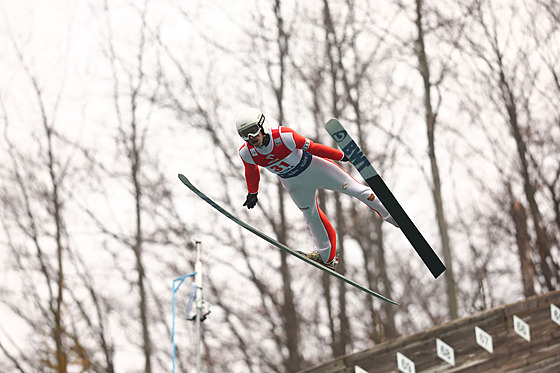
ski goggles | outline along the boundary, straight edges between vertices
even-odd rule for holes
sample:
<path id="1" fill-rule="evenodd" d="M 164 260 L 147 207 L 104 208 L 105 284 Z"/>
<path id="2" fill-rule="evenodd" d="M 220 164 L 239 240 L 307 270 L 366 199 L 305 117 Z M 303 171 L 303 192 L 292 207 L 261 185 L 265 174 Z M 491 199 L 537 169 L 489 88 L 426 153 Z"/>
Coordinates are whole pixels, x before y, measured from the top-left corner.
<path id="1" fill-rule="evenodd" d="M 254 137 L 258 135 L 262 128 L 262 126 L 265 120 L 265 116 L 261 115 L 258 121 L 248 127 L 238 131 L 239 135 L 246 141 L 250 140 L 250 137 Z"/>
<path id="2" fill-rule="evenodd" d="M 251 126 L 242 130 L 239 131 L 239 135 L 245 140 L 247 141 L 251 138 L 249 137 L 254 137 L 258 135 L 259 134 L 261 130 L 261 126 L 256 123 Z"/>

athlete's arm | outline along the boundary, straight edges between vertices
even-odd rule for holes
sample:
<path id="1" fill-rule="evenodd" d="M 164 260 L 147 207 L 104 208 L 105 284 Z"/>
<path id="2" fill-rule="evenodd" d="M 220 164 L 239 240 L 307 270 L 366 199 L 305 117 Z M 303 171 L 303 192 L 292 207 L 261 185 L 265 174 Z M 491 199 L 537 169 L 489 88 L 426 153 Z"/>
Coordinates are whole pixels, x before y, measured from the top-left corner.
<path id="1" fill-rule="evenodd" d="M 259 188 L 260 177 L 260 173 L 259 168 L 254 162 L 247 149 L 246 144 L 245 144 L 239 148 L 239 155 L 242 160 L 244 165 L 245 177 L 247 185 L 248 192 L 252 194 L 257 193 Z"/>
<path id="2" fill-rule="evenodd" d="M 243 160 L 244 165 L 245 169 L 245 177 L 247 185 L 248 192 L 252 194 L 257 193 L 259 188 L 260 177 L 260 173 L 259 169 L 257 165 L 248 163 Z"/>
<path id="3" fill-rule="evenodd" d="M 310 140 L 299 134 L 295 131 L 291 129 L 286 127 L 282 127 L 281 132 L 290 132 L 295 140 L 296 148 L 305 150 L 313 155 L 318 156 L 324 158 L 335 160 L 342 160 L 344 156 L 343 152 L 341 151 L 322 144 L 316 143 Z"/>

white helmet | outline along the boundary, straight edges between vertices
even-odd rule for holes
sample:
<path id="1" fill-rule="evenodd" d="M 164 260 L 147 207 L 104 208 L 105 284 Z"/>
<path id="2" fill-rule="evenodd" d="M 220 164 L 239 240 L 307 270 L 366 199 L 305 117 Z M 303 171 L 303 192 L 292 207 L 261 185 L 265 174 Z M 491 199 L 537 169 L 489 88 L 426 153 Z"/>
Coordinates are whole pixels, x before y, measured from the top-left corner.
<path id="1" fill-rule="evenodd" d="M 248 108 L 243 110 L 237 115 L 236 120 L 236 128 L 239 135 L 245 140 L 249 140 L 249 136 L 255 136 L 262 130 L 265 135 L 268 133 L 268 126 L 264 114 L 259 110 L 255 108 Z"/>

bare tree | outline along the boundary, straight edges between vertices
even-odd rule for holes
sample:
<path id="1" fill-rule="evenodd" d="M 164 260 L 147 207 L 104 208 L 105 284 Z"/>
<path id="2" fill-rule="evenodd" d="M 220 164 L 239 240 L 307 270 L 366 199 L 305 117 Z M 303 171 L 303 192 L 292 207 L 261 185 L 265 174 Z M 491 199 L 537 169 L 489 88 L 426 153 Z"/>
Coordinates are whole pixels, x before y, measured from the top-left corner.
<path id="1" fill-rule="evenodd" d="M 557 48 L 551 40 L 558 34 L 558 28 L 552 23 L 543 22 L 546 12 L 535 3 L 526 7 L 527 12 L 518 12 L 521 3 L 515 2 L 507 4 L 476 1 L 465 5 L 462 9 L 466 19 L 464 38 L 455 44 L 460 47 L 461 55 L 468 64 L 467 97 L 461 102 L 471 114 L 474 124 L 480 128 L 489 147 L 482 149 L 497 171 L 500 185 L 496 190 L 481 179 L 480 183 L 496 205 L 497 212 L 484 214 L 489 218 L 483 222 L 496 234 L 503 235 L 507 242 L 516 245 L 522 280 L 520 284 L 525 295 L 533 294 L 541 289 L 552 289 L 558 282 L 557 230 L 550 223 L 549 218 L 558 204 L 554 202 L 557 162 L 553 155 L 556 151 L 554 115 L 550 115 L 554 100 L 551 94 L 555 85 L 554 69 L 549 70 L 551 55 L 558 53 Z M 539 25 L 551 25 L 542 30 Z"/>
<path id="2" fill-rule="evenodd" d="M 121 72 L 129 66 L 122 66 L 115 43 L 112 24 L 109 17 L 109 7 L 107 2 L 103 3 L 107 18 L 108 39 L 107 52 L 114 82 L 113 102 L 118 128 L 116 139 L 117 146 L 123 150 L 127 164 L 128 169 L 125 173 L 124 181 L 130 185 L 131 191 L 131 201 L 133 205 L 133 227 L 131 237 L 122 236 L 121 243 L 133 251 L 134 257 L 134 270 L 136 274 L 135 285 L 138 297 L 138 308 L 141 337 L 140 341 L 144 359 L 144 372 L 149 373 L 153 371 L 153 357 L 154 353 L 150 322 L 150 312 L 148 306 L 148 285 L 145 261 L 146 239 L 144 216 L 146 185 L 143 174 L 146 154 L 146 144 L 149 127 L 144 124 L 143 117 L 140 113 L 143 109 L 141 93 L 148 81 L 145 73 L 147 38 L 146 14 L 149 2 L 145 1 L 139 12 L 139 16 L 141 23 L 136 54 L 135 66 L 126 75 Z M 103 228 L 107 233 L 113 229 Z M 119 237 L 119 235 L 113 233 L 113 237 Z"/>
<path id="3" fill-rule="evenodd" d="M 418 69 L 422 77 L 424 92 L 424 99 L 425 117 L 427 129 L 428 143 L 428 153 L 430 162 L 432 179 L 432 192 L 441 241 L 441 246 L 446 267 L 445 277 L 447 288 L 448 303 L 449 315 L 452 320 L 458 318 L 458 309 L 456 283 L 453 266 L 453 256 L 451 250 L 448 225 L 445 214 L 439 165 L 437 160 L 435 139 L 438 110 L 442 99 L 439 95 L 438 102 L 434 108 L 432 95 L 434 86 L 437 88 L 437 83 L 432 82 L 426 43 L 425 42 L 425 27 L 423 23 L 423 19 L 425 10 L 423 7 L 423 0 L 415 0 L 417 37 L 415 51 L 418 61 Z M 445 68 L 443 68 L 441 74 L 437 81 L 440 82 L 444 78 Z"/>
<path id="4" fill-rule="evenodd" d="M 284 363 L 286 371 L 294 371 L 301 369 L 302 361 L 299 330 L 299 317 L 292 288 L 292 276 L 287 261 L 288 254 L 283 251 L 279 254 L 281 261 L 280 268 L 283 284 L 283 303 L 280 310 L 286 335 L 286 344 L 288 355 Z M 276 23 L 275 28 L 277 35 L 276 41 L 277 55 L 277 61 L 267 61 L 266 66 L 271 88 L 275 97 L 278 110 L 278 118 L 281 125 L 285 120 L 284 103 L 285 87 L 287 76 L 286 68 L 290 50 L 290 31 L 283 14 L 282 0 L 274 0 L 273 9 Z M 274 228 L 279 242 L 288 242 L 288 226 L 284 206 L 285 191 L 279 179 L 277 184 L 279 203 L 278 220 L 274 219 Z M 279 64 L 279 69 L 277 76 L 274 72 L 273 65 Z"/>
<path id="5" fill-rule="evenodd" d="M 342 93 L 336 93 L 333 88 L 333 116 L 347 116 L 357 123 L 358 143 L 366 154 L 370 153 L 366 139 L 367 129 L 373 124 L 377 108 L 362 103 L 362 97 L 367 97 L 370 89 L 371 75 L 375 73 L 373 67 L 385 61 L 383 36 L 371 35 L 370 40 L 374 46 L 369 50 L 363 51 L 359 46 L 368 18 L 363 19 L 358 15 L 364 12 L 363 4 L 348 3 L 345 17 L 335 16 L 343 19 L 342 35 L 336 31 L 334 19 L 329 7 L 329 2 L 325 1 L 324 6 L 326 41 L 328 52 L 328 58 L 333 76 L 333 87 L 339 85 L 343 88 Z M 385 260 L 385 243 L 383 239 L 383 232 L 378 217 L 366 218 L 353 209 L 346 219 L 347 221 L 351 215 L 358 218 L 351 219 L 356 228 L 347 232 L 360 243 L 364 259 L 364 269 L 366 274 L 367 282 L 371 288 L 381 288 L 388 297 L 392 297 L 392 286 Z M 376 310 L 370 307 L 372 334 L 377 335 L 374 339 L 380 341 L 384 338 L 392 338 L 397 335 L 395 323 L 395 310 L 390 304 L 382 304 L 381 309 L 384 316 L 381 320 Z M 389 152 L 385 154 L 369 154 L 371 159 L 375 160 L 377 169 L 384 169 L 391 160 Z M 344 228 L 343 219 L 339 219 L 338 225 Z M 372 246 L 377 252 L 375 256 L 371 256 Z M 364 229 L 367 225 L 376 229 Z M 339 206 L 338 198 L 335 205 Z M 388 143 L 386 149 L 391 149 Z"/>
<path id="6" fill-rule="evenodd" d="M 525 208 L 522 203 L 517 200 L 510 187 L 508 189 L 511 206 L 510 214 L 512 218 L 515 229 L 516 240 L 520 262 L 524 295 L 527 298 L 536 294 L 534 287 L 535 277 L 535 269 L 531 254 L 531 247 L 530 236 L 528 232 L 527 219 L 527 213 Z"/>
<path id="7" fill-rule="evenodd" d="M 243 361 L 247 369 L 251 370 L 258 365 L 266 365 L 273 371 L 294 371 L 301 368 L 302 360 L 299 342 L 299 319 L 292 287 L 292 279 L 285 252 L 280 254 L 280 288 L 269 280 L 270 275 L 263 276 L 255 265 L 255 261 L 276 270 L 278 266 L 260 258 L 258 254 L 247 249 L 262 246 L 257 242 L 239 242 L 228 238 L 237 237 L 239 233 L 230 233 L 217 238 L 244 260 L 246 267 L 244 271 L 226 261 L 222 264 L 234 270 L 251 283 L 254 292 L 252 296 L 258 301 L 260 311 L 256 313 L 234 306 L 224 299 L 218 300 L 217 304 L 228 315 L 224 321 L 238 342 L 235 348 L 242 348 L 246 357 Z M 222 134 L 231 132 L 229 126 L 233 120 L 230 116 L 224 121 L 217 120 L 222 103 L 211 80 L 206 81 L 204 90 L 196 89 L 193 85 L 193 77 L 176 51 L 169 49 L 164 40 L 160 40 L 166 58 L 171 60 L 180 79 L 185 84 L 178 89 L 172 84 L 173 78 L 171 73 L 162 66 L 161 76 L 162 94 L 156 97 L 157 102 L 173 113 L 190 127 L 198 130 L 209 137 L 221 161 L 227 163 L 227 168 L 218 167 L 213 175 L 216 185 L 222 185 L 227 193 L 227 185 L 234 183 L 241 189 L 245 183 L 241 181 L 242 165 L 236 152 L 238 146 L 234 140 Z M 262 63 L 268 78 L 264 83 L 273 95 L 282 122 L 283 120 L 283 100 L 289 37 L 283 18 L 282 3 L 278 1 L 273 3 L 271 8 L 274 21 L 273 26 L 262 24 L 261 30 L 278 35 L 270 42 L 258 35 L 252 35 L 251 43 L 264 43 L 257 48 L 273 48 L 278 51 L 278 60 L 252 60 L 255 64 Z M 279 213 L 256 209 L 261 220 L 269 223 L 279 241 L 286 243 L 289 239 L 287 222 L 283 210 L 284 188 L 278 183 Z M 275 351 L 286 351 L 286 354 L 270 354 L 264 350 L 256 331 L 248 333 L 239 330 L 238 322 L 244 325 L 266 325 L 267 336 L 275 345 Z M 227 367 L 230 363 L 221 352 L 211 364 L 218 371 L 223 367 Z M 245 214 L 236 200 L 226 199 L 223 203 L 238 214 Z M 236 227 L 228 226 L 224 227 L 225 232 L 236 232 Z M 244 56 L 233 55 L 229 58 L 246 60 Z M 262 22 L 262 17 L 255 17 L 256 25 Z M 212 289 L 220 289 L 215 283 L 211 282 Z M 187 103 L 181 96 L 187 96 L 191 98 Z M 244 305 L 252 304 L 255 300 L 247 300 Z M 260 195 L 261 199 L 260 208 L 266 201 Z M 249 33 L 253 33 L 256 28 L 250 28 Z M 266 119 L 271 120 L 272 115 L 268 114 Z M 269 194 L 261 191 L 262 196 Z M 261 223 L 259 228 L 265 230 Z M 222 294 L 227 290 L 221 289 Z M 255 356 L 259 357 L 257 362 Z"/>
<path id="8" fill-rule="evenodd" d="M 64 95 L 64 83 L 55 88 L 54 103 L 50 107 L 46 92 L 54 92 L 36 73 L 24 54 L 22 45 L 12 36 L 12 47 L 31 88 L 26 90 L 33 99 L 32 115 L 23 119 L 29 125 L 23 128 L 30 131 L 27 143 L 23 144 L 10 138 L 14 128 L 4 97 L 0 98 L 3 121 L 3 140 L 9 165 L 5 168 L 7 184 L 2 185 L 3 232 L 6 238 L 5 245 L 22 291 L 21 296 L 8 290 L 2 293 L 10 297 L 2 297 L 1 302 L 11 309 L 11 317 L 19 318 L 30 328 L 27 346 L 21 346 L 18 335 L 8 344 L 0 343 L 1 348 L 13 367 L 21 371 L 44 371 L 48 369 L 58 372 L 65 372 L 75 368 L 99 372 L 113 372 L 113 355 L 110 338 L 102 315 L 107 314 L 109 305 L 101 300 L 92 276 L 81 264 L 82 259 L 68 232 L 79 223 L 68 218 L 75 201 L 74 185 L 83 180 L 84 175 L 80 170 L 83 158 L 79 157 L 79 146 L 61 133 L 64 123 L 57 119 L 59 105 Z M 97 343 L 104 340 L 104 358 L 97 358 Z M 87 297 L 74 296 L 83 285 L 88 288 Z M 95 310 L 88 309 L 94 303 Z M 21 307 L 22 302 L 28 306 Z"/>

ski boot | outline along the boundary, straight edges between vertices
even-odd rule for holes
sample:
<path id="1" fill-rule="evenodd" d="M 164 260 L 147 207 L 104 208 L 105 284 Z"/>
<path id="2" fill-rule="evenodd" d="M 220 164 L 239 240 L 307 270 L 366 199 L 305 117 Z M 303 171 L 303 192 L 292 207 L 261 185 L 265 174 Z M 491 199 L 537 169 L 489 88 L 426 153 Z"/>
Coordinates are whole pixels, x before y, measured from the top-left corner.
<path id="1" fill-rule="evenodd" d="M 334 271 L 339 259 L 337 254 L 334 259 L 330 262 L 328 263 L 324 263 L 320 255 L 317 251 L 313 251 L 309 253 L 299 251 L 296 252 L 300 254 Z"/>
<path id="2" fill-rule="evenodd" d="M 390 214 L 388 217 L 383 220 L 388 223 L 389 223 L 398 228 L 400 228 L 393 217 Z"/>

